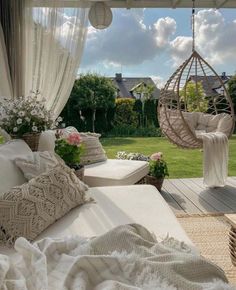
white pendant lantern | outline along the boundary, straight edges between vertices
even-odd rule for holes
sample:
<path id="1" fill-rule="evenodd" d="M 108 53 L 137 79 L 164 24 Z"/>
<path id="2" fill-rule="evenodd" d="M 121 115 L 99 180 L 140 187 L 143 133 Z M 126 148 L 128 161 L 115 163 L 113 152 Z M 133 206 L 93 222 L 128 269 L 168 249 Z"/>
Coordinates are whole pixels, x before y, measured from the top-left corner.
<path id="1" fill-rule="evenodd" d="M 92 5 L 90 8 L 88 17 L 89 17 L 90 24 L 97 29 L 104 29 L 108 27 L 111 24 L 113 16 L 112 17 L 112 12 L 110 8 L 105 2 L 100 1 L 92 4 Z"/>

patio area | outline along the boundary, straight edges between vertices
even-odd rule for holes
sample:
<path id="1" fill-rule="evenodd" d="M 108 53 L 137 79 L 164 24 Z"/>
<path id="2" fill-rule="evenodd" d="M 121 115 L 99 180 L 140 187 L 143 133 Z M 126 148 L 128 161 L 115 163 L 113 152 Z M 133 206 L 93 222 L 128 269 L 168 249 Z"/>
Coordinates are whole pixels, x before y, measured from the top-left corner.
<path id="1" fill-rule="evenodd" d="M 188 214 L 207 214 L 236 213 L 236 177 L 228 177 L 227 184 L 224 188 L 206 188 L 203 183 L 203 178 L 193 178 L 171 179 L 165 179 L 162 189 L 161 193 L 175 214 L 176 216 Z"/>

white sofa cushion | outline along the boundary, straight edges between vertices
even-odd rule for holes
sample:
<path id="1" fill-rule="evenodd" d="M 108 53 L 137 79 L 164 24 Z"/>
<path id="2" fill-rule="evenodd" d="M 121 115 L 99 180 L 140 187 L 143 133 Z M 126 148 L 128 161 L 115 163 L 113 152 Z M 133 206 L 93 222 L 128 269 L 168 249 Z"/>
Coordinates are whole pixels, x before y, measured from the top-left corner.
<path id="1" fill-rule="evenodd" d="M 13 140 L 6 143 L 2 145 L 0 145 L 0 162 L 1 166 L 0 175 L 0 194 L 5 192 L 12 188 L 14 186 L 20 185 L 26 182 L 26 180 L 22 172 L 17 166 L 14 161 L 15 158 L 20 157 L 31 154 L 32 152 L 28 145 L 22 140 Z"/>
<path id="2" fill-rule="evenodd" d="M 84 179 L 85 183 L 92 187 L 97 186 L 102 186 L 123 185 L 130 185 L 134 184 L 147 175 L 149 171 L 149 167 L 148 162 L 143 161 L 123 160 L 111 159 L 106 160 L 106 161 L 88 165 L 85 166 Z"/>
<path id="3" fill-rule="evenodd" d="M 54 153 L 55 152 L 43 151 L 45 152 L 40 152 L 36 151 L 38 152 L 32 152 L 31 154 L 16 158 L 15 161 L 16 165 L 21 169 L 26 179 L 29 180 L 43 173 L 48 171 L 58 164 L 59 162 Z"/>
<path id="4" fill-rule="evenodd" d="M 103 234 L 107 231 L 119 225 L 133 223 L 139 223 L 155 234 L 158 238 L 163 239 L 168 235 L 188 244 L 193 245 L 166 202 L 156 188 L 150 185 L 129 185 L 131 186 L 98 187 L 90 188 L 88 192 L 96 201 L 96 203 L 85 204 L 82 207 L 76 208 L 41 234 L 38 239 L 45 237 L 60 237 L 72 235 L 77 235 L 91 237 Z"/>

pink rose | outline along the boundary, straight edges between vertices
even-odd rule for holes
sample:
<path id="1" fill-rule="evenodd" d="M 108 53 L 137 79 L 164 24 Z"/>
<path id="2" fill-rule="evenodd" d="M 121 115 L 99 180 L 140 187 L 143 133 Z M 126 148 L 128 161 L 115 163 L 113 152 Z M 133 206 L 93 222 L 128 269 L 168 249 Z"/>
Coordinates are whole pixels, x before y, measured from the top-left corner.
<path id="1" fill-rule="evenodd" d="M 77 145 L 77 146 L 79 145 L 81 141 L 81 137 L 80 137 L 79 133 L 73 132 L 75 133 L 70 133 L 67 138 L 68 139 L 66 139 L 69 144 L 73 145 Z"/>
<path id="2" fill-rule="evenodd" d="M 161 160 L 163 155 L 162 152 L 158 152 L 153 154 L 152 154 L 150 158 L 150 159 L 155 161 L 160 160 Z"/>

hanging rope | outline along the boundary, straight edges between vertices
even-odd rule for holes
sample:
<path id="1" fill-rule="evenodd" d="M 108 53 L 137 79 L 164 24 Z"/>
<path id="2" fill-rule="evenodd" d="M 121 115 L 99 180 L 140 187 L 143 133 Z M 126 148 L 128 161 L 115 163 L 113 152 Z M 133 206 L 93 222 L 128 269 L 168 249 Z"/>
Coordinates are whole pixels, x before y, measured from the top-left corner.
<path id="1" fill-rule="evenodd" d="M 193 38 L 192 45 L 192 51 L 196 50 L 195 49 L 195 0 L 192 0 L 192 40 Z"/>

